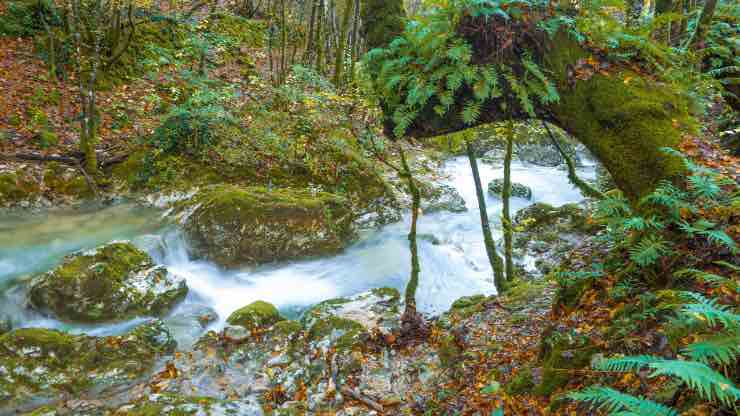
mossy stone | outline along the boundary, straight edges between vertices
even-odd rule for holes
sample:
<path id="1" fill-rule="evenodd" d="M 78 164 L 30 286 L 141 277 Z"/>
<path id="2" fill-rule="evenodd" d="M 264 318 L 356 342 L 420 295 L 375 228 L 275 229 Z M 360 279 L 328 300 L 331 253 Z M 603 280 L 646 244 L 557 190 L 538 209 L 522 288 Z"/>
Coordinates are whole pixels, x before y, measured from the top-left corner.
<path id="1" fill-rule="evenodd" d="M 529 200 L 532 198 L 532 192 L 531 188 L 525 185 L 514 182 L 511 183 L 511 197 L 517 197 Z M 497 197 L 501 197 L 503 193 L 503 179 L 498 178 L 491 181 L 488 185 L 488 190 L 489 194 Z"/>
<path id="2" fill-rule="evenodd" d="M 314 193 L 302 190 L 280 189 L 271 190 L 263 187 L 243 187 L 232 185 L 218 185 L 202 191 L 190 202 L 194 210 L 185 222 L 184 228 L 199 255 L 227 267 L 242 264 L 253 264 L 336 253 L 348 244 L 354 237 L 353 214 L 346 200 L 336 195 L 323 192 Z"/>
<path id="3" fill-rule="evenodd" d="M 598 351 L 598 347 L 592 344 L 587 337 L 557 332 L 551 329 L 546 331 L 542 341 L 540 353 L 543 370 L 541 383 L 534 387 L 534 392 L 539 395 L 548 396 L 572 380 L 572 376 L 567 370 L 581 369 L 590 365 L 591 357 Z"/>
<path id="4" fill-rule="evenodd" d="M 186 295 L 188 290 L 184 280 L 170 275 L 164 267 L 154 266 L 149 256 L 128 242 L 115 242 L 100 247 L 95 250 L 79 252 L 66 257 L 62 264 L 51 271 L 35 277 L 31 284 L 29 295 L 30 304 L 37 309 L 50 312 L 64 320 L 84 322 L 101 322 L 121 320 L 137 316 L 161 315 L 167 312 Z"/>
<path id="5" fill-rule="evenodd" d="M 340 351 L 348 351 L 360 347 L 364 342 L 367 332 L 362 324 L 352 320 L 331 315 L 317 320 L 309 329 L 308 332 L 307 340 L 314 343 L 328 340 L 330 344 Z"/>
<path id="6" fill-rule="evenodd" d="M 227 322 L 231 325 L 238 325 L 250 330 L 263 329 L 285 320 L 280 314 L 276 307 L 268 302 L 260 301 L 256 301 L 235 311 L 227 318 Z"/>
<path id="7" fill-rule="evenodd" d="M 162 321 L 154 320 L 137 327 L 129 333 L 120 336 L 96 337 L 85 335 L 74 335 L 56 330 L 40 328 L 25 328 L 12 330 L 0 337 L 0 392 L 5 392 L 5 398 L 0 401 L 4 406 L 14 406 L 38 399 L 57 400 L 64 394 L 79 394 L 90 389 L 128 383 L 144 374 L 152 367 L 159 355 L 172 353 L 176 345 Z"/>

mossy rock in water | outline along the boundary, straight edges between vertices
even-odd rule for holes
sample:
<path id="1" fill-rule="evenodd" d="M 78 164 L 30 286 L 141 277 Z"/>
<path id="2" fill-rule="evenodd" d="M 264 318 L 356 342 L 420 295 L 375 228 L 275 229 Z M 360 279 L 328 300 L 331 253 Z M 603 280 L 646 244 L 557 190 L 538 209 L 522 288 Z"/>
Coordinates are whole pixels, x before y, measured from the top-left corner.
<path id="1" fill-rule="evenodd" d="M 80 252 L 67 256 L 61 265 L 51 271 L 36 277 L 31 283 L 29 294 L 30 304 L 37 309 L 50 312 L 64 320 L 84 322 L 100 322 L 124 320 L 136 316 L 162 315 L 167 312 L 187 294 L 188 289 L 184 279 L 171 275 L 163 266 L 155 266 L 149 256 L 128 242 L 113 242 L 93 250 Z"/>
<path id="2" fill-rule="evenodd" d="M 423 212 L 430 213 L 442 211 L 455 212 L 463 212 L 467 211 L 466 202 L 454 187 L 443 184 L 428 183 L 421 186 L 422 197 L 421 204 L 421 208 Z"/>
<path id="3" fill-rule="evenodd" d="M 47 169 L 44 172 L 43 181 L 45 186 L 54 193 L 70 196 L 74 196 L 84 198 L 93 196 L 93 193 L 88 184 L 85 178 L 73 169 L 68 169 L 55 162 L 52 162 L 47 165 Z"/>
<path id="4" fill-rule="evenodd" d="M 184 221 L 184 228 L 197 254 L 227 267 L 242 264 L 253 264 L 336 253 L 346 246 L 354 237 L 353 216 L 347 201 L 335 194 L 285 189 L 268 190 L 262 187 L 241 187 L 233 185 L 221 185 L 208 188 L 198 193 L 189 204 L 192 211 Z"/>
<path id="5" fill-rule="evenodd" d="M 224 400 L 206 396 L 192 396 L 170 393 L 160 393 L 146 396 L 133 402 L 120 407 L 112 414 L 118 415 L 135 416 L 220 416 L 224 415 L 237 416 L 258 416 L 264 414 L 257 400 L 251 397 L 228 399 Z"/>
<path id="6" fill-rule="evenodd" d="M 286 319 L 280 315 L 276 307 L 268 302 L 260 301 L 256 301 L 235 311 L 228 317 L 227 322 L 231 325 L 238 325 L 251 330 L 266 328 Z"/>
<path id="7" fill-rule="evenodd" d="M 13 412 L 30 402 L 39 403 L 58 400 L 64 395 L 77 395 L 94 388 L 95 390 L 124 385 L 138 378 L 150 370 L 159 356 L 173 352 L 176 345 L 162 321 L 154 320 L 135 328 L 127 334 L 119 336 L 103 337 L 70 334 L 52 329 L 34 328 L 17 329 L 0 336 L 0 408 Z"/>
<path id="8" fill-rule="evenodd" d="M 529 200 L 532 198 L 532 192 L 531 188 L 525 185 L 513 182 L 511 184 L 511 196 L 516 197 L 523 198 Z M 504 186 L 502 178 L 498 178 L 491 181 L 488 185 L 488 192 L 492 195 L 498 197 L 502 196 Z"/>

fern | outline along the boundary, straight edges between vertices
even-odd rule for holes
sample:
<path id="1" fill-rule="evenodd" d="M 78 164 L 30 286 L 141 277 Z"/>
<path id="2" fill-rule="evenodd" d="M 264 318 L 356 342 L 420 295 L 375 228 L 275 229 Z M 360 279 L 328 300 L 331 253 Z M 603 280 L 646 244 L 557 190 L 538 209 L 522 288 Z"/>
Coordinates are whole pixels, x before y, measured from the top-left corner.
<path id="1" fill-rule="evenodd" d="M 481 107 L 480 103 L 473 101 L 469 101 L 465 106 L 461 114 L 462 118 L 465 123 L 469 125 L 474 123 L 479 118 L 480 114 Z"/>
<path id="2" fill-rule="evenodd" d="M 740 390 L 731 381 L 703 363 L 692 361 L 670 360 L 654 362 L 649 366 L 654 370 L 649 377 L 656 377 L 662 375 L 672 376 L 681 380 L 698 393 L 699 396 L 707 400 L 717 400 L 729 406 L 740 399 Z"/>
<path id="3" fill-rule="evenodd" d="M 666 416 L 679 416 L 676 411 L 666 406 L 646 399 L 642 397 L 638 397 L 622 393 L 609 387 L 597 386 L 592 386 L 581 391 L 569 393 L 567 397 L 575 401 L 590 403 L 591 407 L 596 409 L 605 411 L 611 415 L 637 415 Z"/>
<path id="4" fill-rule="evenodd" d="M 660 358 L 648 355 L 640 355 L 638 356 L 629 356 L 618 358 L 603 359 L 594 364 L 594 368 L 598 370 L 605 371 L 620 372 L 637 371 L 648 366 Z"/>
<path id="5" fill-rule="evenodd" d="M 690 318 L 694 318 L 706 323 L 711 326 L 721 324 L 728 328 L 740 325 L 740 315 L 731 312 L 729 306 L 719 304 L 716 299 L 708 299 L 700 294 L 692 292 L 683 292 L 684 297 L 695 301 L 696 303 L 685 304 L 680 311 L 681 314 Z"/>
<path id="6" fill-rule="evenodd" d="M 664 255 L 669 252 L 668 242 L 661 237 L 656 235 L 649 235 L 644 237 L 634 246 L 630 248 L 630 259 L 642 267 L 645 267 L 653 264 Z"/>
<path id="7" fill-rule="evenodd" d="M 737 360 L 739 354 L 740 356 L 740 334 L 736 333 L 732 333 L 728 335 L 725 334 L 712 337 L 699 342 L 692 343 L 682 351 L 694 360 L 707 365 L 714 363 L 725 366 L 733 365 Z"/>
<path id="8" fill-rule="evenodd" d="M 715 287 L 717 286 L 726 285 L 731 283 L 731 281 L 725 277 L 693 268 L 678 270 L 673 276 L 682 277 L 686 276 L 710 285 Z"/>

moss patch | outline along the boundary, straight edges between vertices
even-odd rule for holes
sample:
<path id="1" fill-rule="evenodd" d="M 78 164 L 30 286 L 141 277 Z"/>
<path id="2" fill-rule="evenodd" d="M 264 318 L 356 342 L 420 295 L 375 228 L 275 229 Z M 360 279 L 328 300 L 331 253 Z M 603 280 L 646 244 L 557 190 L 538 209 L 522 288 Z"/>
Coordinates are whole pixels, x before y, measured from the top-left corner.
<path id="1" fill-rule="evenodd" d="M 176 283 L 163 267 L 154 267 L 150 256 L 127 242 L 116 242 L 101 247 L 94 251 L 77 253 L 66 257 L 63 263 L 52 271 L 36 277 L 33 281 L 29 293 L 29 300 L 34 307 L 51 312 L 62 319 L 85 322 L 100 322 L 124 319 L 139 315 L 163 314 L 186 295 L 187 287 L 182 280 Z"/>
<path id="2" fill-rule="evenodd" d="M 191 202 L 196 208 L 185 224 L 185 229 L 199 254 L 228 267 L 245 263 L 250 264 L 334 253 L 344 247 L 355 236 L 352 225 L 353 215 L 346 201 L 337 195 L 321 192 L 312 193 L 308 191 L 284 189 L 269 190 L 262 187 L 242 187 L 230 185 L 214 186 L 201 192 Z"/>
<path id="3" fill-rule="evenodd" d="M 262 301 L 257 301 L 235 311 L 228 317 L 227 322 L 232 325 L 239 325 L 251 330 L 261 328 L 265 328 L 284 320 L 275 306 L 269 303 Z"/>

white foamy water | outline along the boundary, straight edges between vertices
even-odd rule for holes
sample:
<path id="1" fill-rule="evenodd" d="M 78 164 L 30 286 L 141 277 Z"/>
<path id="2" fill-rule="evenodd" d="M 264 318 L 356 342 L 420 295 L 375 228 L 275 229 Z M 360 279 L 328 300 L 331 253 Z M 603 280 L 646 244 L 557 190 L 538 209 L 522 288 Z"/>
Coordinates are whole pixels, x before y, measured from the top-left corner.
<path id="1" fill-rule="evenodd" d="M 81 214 L 52 215 L 34 219 L 0 220 L 0 291 L 0 312 L 10 315 L 18 326 L 62 327 L 75 332 L 115 333 L 127 330 L 140 320 L 109 325 L 87 326 L 65 324 L 24 309 L 25 288 L 23 275 L 47 269 L 60 260 L 63 255 L 76 249 L 90 247 L 115 239 L 135 238 L 134 242 L 161 240 L 160 249 L 145 243 L 156 262 L 166 265 L 170 271 L 186 278 L 190 291 L 185 303 L 170 314 L 175 315 L 192 304 L 208 305 L 218 313 L 219 320 L 213 327 L 220 327 L 231 312 L 258 299 L 273 303 L 285 313 L 294 316 L 306 307 L 326 299 L 355 294 L 374 287 L 389 286 L 403 290 L 410 271 L 410 255 L 406 236 L 410 222 L 408 214 L 402 221 L 365 234 L 341 254 L 317 259 L 274 264 L 244 270 L 224 270 L 211 263 L 190 258 L 185 241 L 175 229 L 163 230 L 155 220 L 156 214 L 127 205 Z M 441 212 L 420 216 L 418 235 L 435 237 L 418 240 L 421 269 L 417 298 L 419 310 L 431 314 L 443 312 L 459 297 L 478 293 L 491 294 L 495 291 L 482 237 L 475 190 L 467 157 L 460 157 L 448 161 L 444 168 L 448 184 L 456 188 L 466 202 L 469 211 L 461 213 Z M 569 184 L 564 170 L 542 167 L 514 162 L 512 166 L 512 180 L 533 188 L 533 201 L 512 198 L 512 213 L 536 201 L 558 205 L 583 199 L 580 193 Z M 487 206 L 496 238 L 500 238 L 501 201 L 487 194 Z M 479 168 L 484 187 L 492 180 L 503 176 L 503 168 L 480 163 Z M 594 177 L 593 165 L 580 170 L 579 174 L 588 180 Z M 181 336 L 181 340 L 192 341 L 192 334 Z"/>

